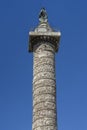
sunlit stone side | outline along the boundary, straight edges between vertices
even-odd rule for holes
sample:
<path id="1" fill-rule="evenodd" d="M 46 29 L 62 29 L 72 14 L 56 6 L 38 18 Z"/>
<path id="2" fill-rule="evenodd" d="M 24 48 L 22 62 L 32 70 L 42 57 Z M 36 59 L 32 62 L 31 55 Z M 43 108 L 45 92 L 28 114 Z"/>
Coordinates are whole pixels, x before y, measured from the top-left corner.
<path id="1" fill-rule="evenodd" d="M 53 45 L 48 42 L 40 42 L 35 46 L 33 48 L 33 53 L 34 57 L 33 62 L 34 62 L 33 67 L 33 122 L 32 129 L 35 130 L 57 130 L 57 122 L 56 105 L 56 87 L 55 70 L 55 51 Z"/>

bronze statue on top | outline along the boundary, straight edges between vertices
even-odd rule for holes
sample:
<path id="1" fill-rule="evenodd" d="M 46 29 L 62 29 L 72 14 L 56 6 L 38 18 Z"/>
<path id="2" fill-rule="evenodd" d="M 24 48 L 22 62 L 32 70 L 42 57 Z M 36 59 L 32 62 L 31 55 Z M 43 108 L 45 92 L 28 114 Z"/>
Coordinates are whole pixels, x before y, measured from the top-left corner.
<path id="1" fill-rule="evenodd" d="M 39 20 L 41 23 L 49 21 L 48 20 L 48 18 L 47 13 L 45 9 L 46 8 L 42 8 L 39 15 Z"/>

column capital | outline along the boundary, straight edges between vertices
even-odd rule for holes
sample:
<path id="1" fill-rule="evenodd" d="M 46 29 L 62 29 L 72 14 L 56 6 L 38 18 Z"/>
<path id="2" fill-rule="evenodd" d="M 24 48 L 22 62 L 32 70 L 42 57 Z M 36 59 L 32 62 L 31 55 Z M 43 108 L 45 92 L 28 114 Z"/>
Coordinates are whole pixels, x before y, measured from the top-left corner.
<path id="1" fill-rule="evenodd" d="M 60 31 L 56 32 L 53 28 L 51 28 L 48 22 L 48 18 L 47 20 L 48 16 L 46 19 L 47 14 L 48 13 L 44 12 L 44 10 L 41 10 L 40 17 L 39 20 L 40 18 L 40 23 L 39 24 L 34 30 L 29 32 L 29 50 L 28 48 L 29 52 L 33 52 L 33 48 L 35 44 L 36 45 L 38 43 L 43 42 L 47 42 L 53 45 L 55 50 L 55 52 L 57 52 L 59 48 L 59 44 L 61 33 Z M 44 15 L 41 16 L 42 13 Z"/>

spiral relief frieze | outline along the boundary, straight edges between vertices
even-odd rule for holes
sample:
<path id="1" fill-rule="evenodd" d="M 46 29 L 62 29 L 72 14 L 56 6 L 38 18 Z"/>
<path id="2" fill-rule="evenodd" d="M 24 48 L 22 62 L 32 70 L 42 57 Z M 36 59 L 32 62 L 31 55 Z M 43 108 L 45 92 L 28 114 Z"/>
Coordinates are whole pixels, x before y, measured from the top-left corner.
<path id="1" fill-rule="evenodd" d="M 38 43 L 38 45 L 36 46 L 34 46 L 34 57 L 33 74 L 33 130 L 56 130 L 57 126 L 56 109 L 56 87 L 55 70 L 55 52 L 53 46 L 49 43 Z"/>
<path id="2" fill-rule="evenodd" d="M 33 65 L 33 69 L 40 66 L 41 65 L 50 65 L 55 66 L 53 59 L 54 58 L 48 57 L 50 58 L 46 57 L 42 57 L 44 58 L 37 58 L 37 62 L 36 60 Z"/>
<path id="3" fill-rule="evenodd" d="M 33 118 L 34 116 L 33 121 L 35 121 L 39 118 L 45 117 L 56 118 L 56 114 L 54 110 L 40 110 L 42 111 L 38 111 L 34 113 L 33 114 Z"/>
<path id="4" fill-rule="evenodd" d="M 33 123 L 33 128 L 40 126 L 52 125 L 56 125 L 56 120 L 54 118 L 50 118 L 44 117 L 45 118 L 40 118 L 34 122 Z"/>
<path id="5" fill-rule="evenodd" d="M 55 80 L 55 73 L 49 72 L 43 72 L 36 74 L 33 79 L 34 82 L 41 79 L 50 79 L 48 78 L 53 79 Z"/>
<path id="6" fill-rule="evenodd" d="M 51 102 L 51 101 L 56 103 L 55 100 L 55 95 L 54 95 L 50 93 L 46 94 L 41 94 L 33 97 L 34 101 L 33 100 L 33 105 L 35 105 L 41 102 L 47 101 Z"/>
<path id="7" fill-rule="evenodd" d="M 33 75 L 34 73 L 34 76 L 39 73 L 42 72 L 40 73 L 45 72 L 50 72 L 55 73 L 55 67 L 54 69 L 53 65 L 43 64 L 45 65 L 40 65 L 37 67 L 35 69 Z"/>
<path id="8" fill-rule="evenodd" d="M 57 126 L 53 125 L 48 125 L 44 126 L 37 126 L 39 127 L 32 129 L 35 130 L 57 130 Z"/>
<path id="9" fill-rule="evenodd" d="M 40 87 L 39 85 L 35 88 L 33 88 L 34 92 L 33 90 L 33 96 L 36 96 L 42 94 L 50 93 L 54 95 L 56 94 L 56 91 L 55 86 L 48 86 L 50 85 L 46 86 L 47 85 L 43 86 L 41 85 Z"/>

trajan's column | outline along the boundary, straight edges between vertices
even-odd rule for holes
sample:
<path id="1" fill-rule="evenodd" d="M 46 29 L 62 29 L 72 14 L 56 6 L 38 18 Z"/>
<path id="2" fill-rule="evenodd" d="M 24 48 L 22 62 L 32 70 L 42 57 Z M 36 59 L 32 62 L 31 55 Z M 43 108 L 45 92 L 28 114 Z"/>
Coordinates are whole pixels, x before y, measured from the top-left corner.
<path id="1" fill-rule="evenodd" d="M 33 117 L 32 126 L 32 130 L 57 130 L 57 118 L 56 99 L 56 86 L 55 69 L 55 53 L 58 51 L 59 47 L 59 42 L 61 33 L 60 32 L 56 32 L 49 26 L 48 21 L 48 17 L 45 9 L 43 8 L 42 8 L 39 15 L 39 24 L 34 30 L 29 32 L 29 52 L 33 52 Z"/>

